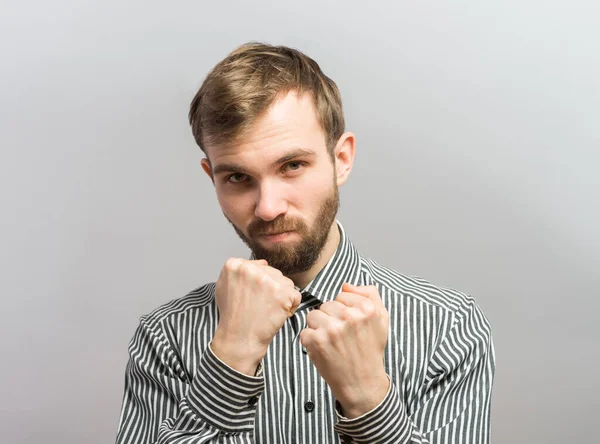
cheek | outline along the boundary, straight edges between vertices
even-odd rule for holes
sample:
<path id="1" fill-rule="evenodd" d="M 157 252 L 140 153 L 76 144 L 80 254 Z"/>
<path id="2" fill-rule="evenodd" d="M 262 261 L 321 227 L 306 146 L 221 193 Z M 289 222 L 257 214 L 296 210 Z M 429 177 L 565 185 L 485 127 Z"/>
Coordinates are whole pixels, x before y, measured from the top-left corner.
<path id="1" fill-rule="evenodd" d="M 314 217 L 319 211 L 323 201 L 331 195 L 334 186 L 333 175 L 326 172 L 319 172 L 318 174 L 308 175 L 302 179 L 301 183 L 296 183 L 293 189 L 293 203 L 302 210 L 308 212 Z"/>
<path id="2" fill-rule="evenodd" d="M 242 194 L 230 194 L 217 190 L 217 198 L 222 211 L 233 222 L 238 226 L 243 226 L 247 217 L 248 219 L 247 213 L 252 212 L 250 208 L 251 206 L 251 202 L 248 195 Z"/>

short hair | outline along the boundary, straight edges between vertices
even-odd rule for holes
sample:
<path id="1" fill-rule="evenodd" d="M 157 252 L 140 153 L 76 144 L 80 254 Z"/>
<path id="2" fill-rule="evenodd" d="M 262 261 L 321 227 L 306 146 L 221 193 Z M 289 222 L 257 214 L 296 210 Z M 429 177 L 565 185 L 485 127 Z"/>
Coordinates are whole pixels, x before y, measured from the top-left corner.
<path id="1" fill-rule="evenodd" d="M 205 154 L 207 146 L 235 144 L 240 139 L 256 120 L 262 116 L 276 99 L 291 91 L 296 91 L 300 96 L 306 93 L 311 94 L 319 123 L 325 135 L 328 150 L 331 156 L 335 146 L 345 129 L 341 95 L 335 82 L 325 75 L 315 61 L 298 50 L 284 46 L 276 46 L 255 42 L 249 42 L 235 49 L 210 71 L 190 105 L 189 120 L 194 138 Z"/>

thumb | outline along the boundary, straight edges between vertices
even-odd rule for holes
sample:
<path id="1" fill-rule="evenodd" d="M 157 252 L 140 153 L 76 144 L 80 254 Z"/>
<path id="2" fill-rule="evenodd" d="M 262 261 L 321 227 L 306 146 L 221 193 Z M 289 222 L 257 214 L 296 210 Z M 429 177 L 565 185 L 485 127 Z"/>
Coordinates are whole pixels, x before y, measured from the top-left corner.
<path id="1" fill-rule="evenodd" d="M 254 263 L 258 265 L 268 265 L 267 261 L 264 259 L 256 259 L 248 261 Z"/>
<path id="2" fill-rule="evenodd" d="M 382 303 L 381 298 L 376 287 L 374 285 L 364 286 L 356 286 L 345 282 L 342 286 L 342 291 L 344 291 L 355 294 L 363 296 L 375 302 Z"/>

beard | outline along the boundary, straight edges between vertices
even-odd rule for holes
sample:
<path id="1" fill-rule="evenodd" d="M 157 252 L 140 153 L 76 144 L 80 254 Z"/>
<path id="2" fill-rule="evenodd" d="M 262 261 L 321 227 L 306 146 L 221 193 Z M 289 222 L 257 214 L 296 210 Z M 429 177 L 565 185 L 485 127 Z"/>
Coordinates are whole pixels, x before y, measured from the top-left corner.
<path id="1" fill-rule="evenodd" d="M 304 272 L 310 269 L 318 260 L 327 241 L 329 232 L 334 221 L 339 207 L 339 194 L 337 185 L 334 181 L 332 192 L 322 203 L 312 228 L 307 225 L 305 221 L 300 218 L 286 218 L 283 214 L 270 221 L 256 219 L 248 225 L 248 236 L 234 225 L 232 221 L 227 218 L 238 235 L 251 250 L 256 259 L 265 259 L 271 267 L 278 269 L 286 276 Z M 268 247 L 264 247 L 255 239 L 266 233 L 278 233 L 286 231 L 294 231 L 302 238 L 299 242 L 288 245 L 284 242 L 274 244 Z"/>

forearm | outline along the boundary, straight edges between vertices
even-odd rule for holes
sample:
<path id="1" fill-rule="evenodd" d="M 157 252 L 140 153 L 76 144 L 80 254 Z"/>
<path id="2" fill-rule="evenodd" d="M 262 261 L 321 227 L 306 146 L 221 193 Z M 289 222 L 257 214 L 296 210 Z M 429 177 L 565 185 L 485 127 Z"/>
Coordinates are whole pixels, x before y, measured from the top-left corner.
<path id="1" fill-rule="evenodd" d="M 433 403 L 420 410 L 418 415 L 409 416 L 396 386 L 391 384 L 390 389 L 382 402 L 375 408 L 359 417 L 350 419 L 345 416 L 341 404 L 336 404 L 336 411 L 338 419 L 335 429 L 341 436 L 351 438 L 352 442 L 378 444 L 447 444 L 451 443 L 466 444 L 485 444 L 489 443 L 490 392 L 486 392 L 481 398 L 473 399 L 469 404 L 461 405 L 445 404 L 446 409 L 439 409 L 435 407 L 445 405 Z"/>
<path id="2" fill-rule="evenodd" d="M 197 444 L 205 443 L 252 442 L 256 402 L 264 387 L 264 381 L 261 374 L 252 377 L 241 374 L 220 361 L 207 347 L 202 356 L 195 375 L 192 381 L 186 380 L 181 370 L 181 366 L 170 349 L 166 349 L 166 342 L 160 331 L 153 330 L 141 324 L 130 347 L 131 357 L 126 370 L 125 393 L 116 444 L 163 444 L 190 443 L 190 438 Z"/>

